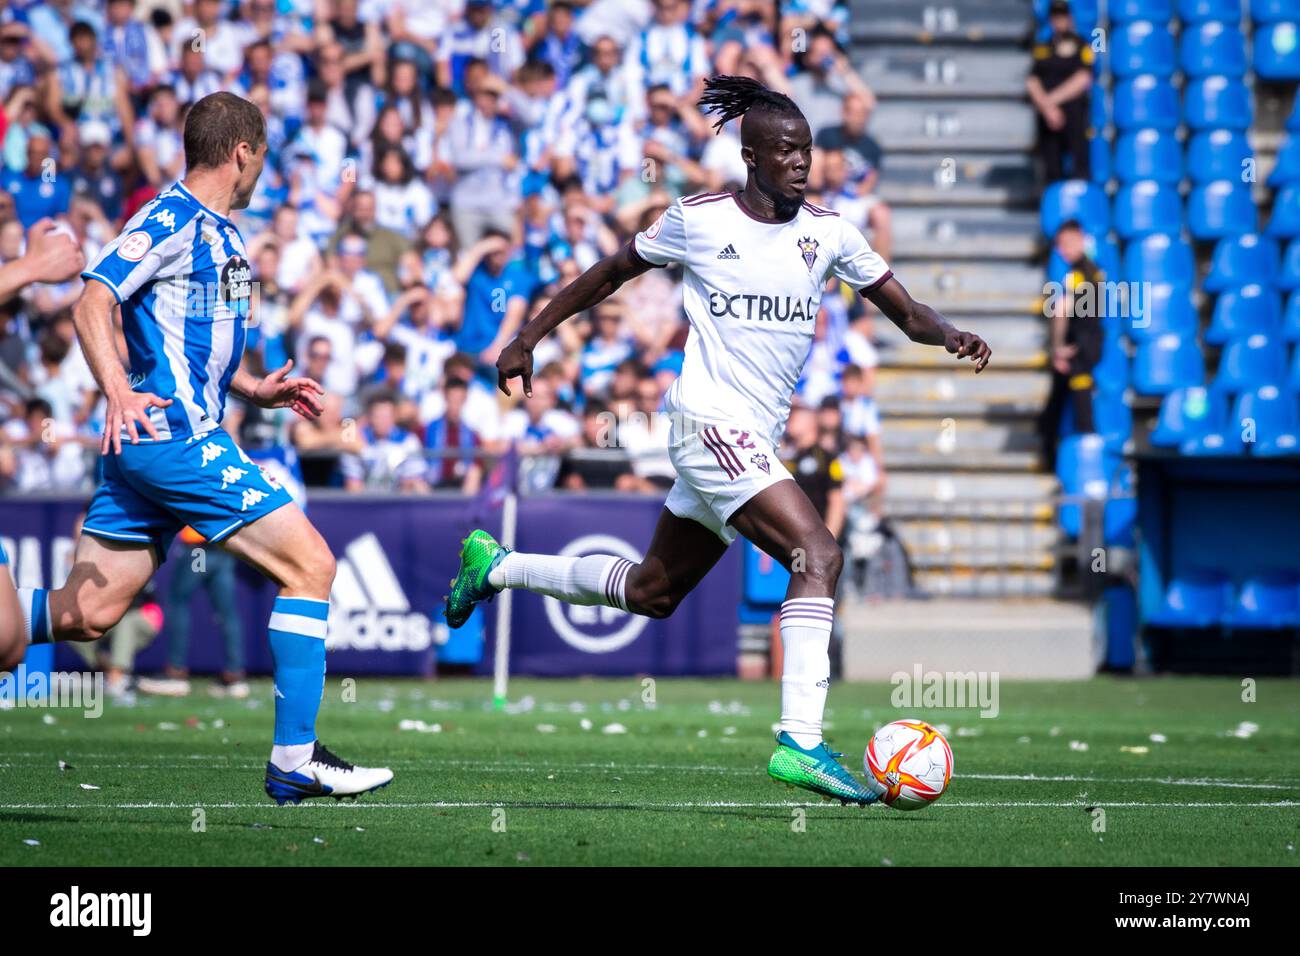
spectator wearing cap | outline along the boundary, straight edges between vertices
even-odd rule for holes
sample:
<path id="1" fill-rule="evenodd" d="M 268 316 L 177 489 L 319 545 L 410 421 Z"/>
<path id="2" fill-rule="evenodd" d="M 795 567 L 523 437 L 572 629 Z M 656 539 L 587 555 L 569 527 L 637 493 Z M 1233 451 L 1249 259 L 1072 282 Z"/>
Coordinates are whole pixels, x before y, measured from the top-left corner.
<path id="1" fill-rule="evenodd" d="M 31 34 L 27 25 L 17 20 L 0 25 L 0 98 L 7 98 L 16 87 L 23 86 L 35 87 L 37 80 L 36 64 L 28 51 Z"/>
<path id="2" fill-rule="evenodd" d="M 472 107 L 457 114 L 448 131 L 446 146 L 449 160 L 455 168 L 458 177 L 451 191 L 450 202 L 452 219 L 458 241 L 465 247 L 472 246 L 490 229 L 508 233 L 513 232 L 520 191 L 514 173 L 518 165 L 515 138 L 508 122 L 499 113 L 504 84 L 497 76 L 485 74 L 472 92 Z"/>
<path id="3" fill-rule="evenodd" d="M 106 125 L 96 120 L 81 124 L 79 131 L 80 148 L 78 161 L 71 171 L 72 189 L 74 195 L 88 199 L 96 204 L 105 218 L 111 222 L 116 222 L 120 219 L 123 207 L 124 187 L 121 176 L 109 164 L 109 151 L 111 140 L 111 133 Z"/>
<path id="4" fill-rule="evenodd" d="M 21 172 L 6 172 L 2 185 L 13 195 L 17 214 L 25 229 L 44 217 L 57 217 L 67 213 L 71 197 L 71 178 L 57 174 L 51 154 L 52 142 L 48 134 L 38 134 L 28 136 L 26 164 Z"/>
<path id="5" fill-rule="evenodd" d="M 1089 126 L 1094 57 L 1092 47 L 1077 33 L 1069 4 L 1066 0 L 1052 0 L 1048 14 L 1051 34 L 1047 41 L 1035 44 L 1032 52 L 1033 64 L 1026 82 L 1026 91 L 1038 114 L 1039 151 L 1042 157 L 1046 181 L 1050 183 L 1067 177 L 1087 180 L 1090 174 Z"/>
<path id="6" fill-rule="evenodd" d="M 468 0 L 465 6 L 463 22 L 451 24 L 445 31 L 439 46 L 437 72 L 439 85 L 456 91 L 458 95 L 475 95 L 465 79 L 465 68 L 469 61 L 476 59 L 485 62 L 491 73 L 501 80 L 511 77 L 524 61 L 524 52 L 518 31 L 509 27 L 496 16 L 490 0 Z"/>

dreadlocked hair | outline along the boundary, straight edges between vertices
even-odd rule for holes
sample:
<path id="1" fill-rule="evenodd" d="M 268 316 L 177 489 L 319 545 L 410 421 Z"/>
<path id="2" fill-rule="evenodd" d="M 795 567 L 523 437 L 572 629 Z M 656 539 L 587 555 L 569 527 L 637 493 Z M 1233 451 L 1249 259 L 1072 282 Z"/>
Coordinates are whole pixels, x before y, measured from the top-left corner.
<path id="1" fill-rule="evenodd" d="M 718 132 L 728 122 L 753 110 L 762 110 L 791 115 L 803 115 L 791 98 L 782 93 L 770 89 L 758 81 L 748 77 L 732 75 L 719 75 L 705 79 L 705 90 L 699 100 L 699 105 L 706 112 L 720 116 L 713 126 Z"/>

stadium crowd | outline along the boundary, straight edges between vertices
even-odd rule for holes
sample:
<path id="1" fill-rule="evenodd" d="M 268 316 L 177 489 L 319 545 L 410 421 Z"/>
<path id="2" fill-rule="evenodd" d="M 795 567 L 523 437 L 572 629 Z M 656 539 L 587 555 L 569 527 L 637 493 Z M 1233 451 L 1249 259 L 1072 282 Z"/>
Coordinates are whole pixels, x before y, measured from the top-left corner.
<path id="1" fill-rule="evenodd" d="M 567 323 L 537 350 L 532 397 L 507 399 L 496 391 L 495 360 L 500 350 L 557 289 L 649 224 L 679 195 L 738 188 L 747 176 L 735 128 L 716 133 L 695 105 L 707 74 L 745 73 L 791 95 L 810 119 L 817 147 L 809 199 L 852 220 L 889 259 L 890 210 L 875 194 L 882 152 L 867 130 L 875 101 L 840 49 L 847 11 L 833 0 L 552 0 L 9 0 L 0 13 L 0 178 L 0 265 L 21 255 L 26 228 L 46 216 L 68 223 L 89 260 L 143 204 L 183 174 L 182 128 L 189 104 L 215 90 L 230 89 L 258 104 L 267 119 L 269 157 L 251 206 L 237 215 L 258 289 L 248 362 L 269 370 L 291 361 L 328 390 L 327 413 L 315 422 L 235 406 L 226 423 L 254 456 L 294 483 L 371 490 L 477 489 L 484 459 L 514 444 L 525 456 L 523 480 L 531 490 L 605 488 L 661 493 L 673 479 L 665 448 L 667 422 L 653 414 L 680 367 L 687 327 L 674 271 L 652 269 L 589 314 Z M 76 341 L 71 315 L 82 281 L 33 285 L 0 309 L 0 490 L 89 491 L 102 422 L 101 399 Z M 844 288 L 825 295 L 788 440 L 792 469 L 821 473 L 852 504 L 880 491 L 885 477 L 872 389 L 876 357 L 869 306 Z"/>

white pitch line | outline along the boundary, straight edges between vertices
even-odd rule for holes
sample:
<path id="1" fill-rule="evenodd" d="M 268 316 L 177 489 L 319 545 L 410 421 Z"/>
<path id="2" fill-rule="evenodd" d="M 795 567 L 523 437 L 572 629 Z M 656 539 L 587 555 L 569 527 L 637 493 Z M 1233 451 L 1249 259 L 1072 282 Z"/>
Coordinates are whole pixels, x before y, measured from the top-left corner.
<path id="1" fill-rule="evenodd" d="M 408 810 L 509 808 L 514 809 L 628 810 L 822 808 L 841 809 L 825 801 L 791 802 L 688 801 L 680 802 L 616 802 L 594 803 L 506 801 L 443 801 L 387 803 L 377 801 L 348 803 L 316 801 L 299 805 L 303 807 L 371 810 L 388 809 Z M 1227 802 L 1176 802 L 1044 801 L 972 802 L 950 801 L 933 804 L 937 809 L 1067 808 L 1072 809 L 1108 808 L 1233 809 L 1300 809 L 1300 801 L 1282 801 L 1239 803 Z M 176 810 L 211 809 L 294 811 L 270 806 L 269 802 L 249 803 L 155 803 L 78 804 L 0 804 L 0 810 L 83 810 L 92 809 L 137 810 L 170 809 Z"/>
<path id="2" fill-rule="evenodd" d="M 692 772 L 741 776 L 755 776 L 758 770 L 708 765 L 640 764 L 619 765 L 610 763 L 590 762 L 546 765 L 505 761 L 430 758 L 401 758 L 384 762 L 395 767 L 454 766 L 494 773 L 561 773 L 586 770 L 597 770 L 622 774 L 649 774 L 667 772 Z M 1300 788 L 1300 781 L 1267 782 L 1248 780 L 1224 780 L 1204 778 L 1138 777 L 1101 777 L 1086 775 L 1056 775 L 959 773 L 954 775 L 955 779 L 1047 783 L 1147 784 L 1232 789 L 1291 790 Z M 81 756 L 69 755 L 65 758 L 74 770 L 89 769 L 145 770 L 176 769 L 173 764 L 111 763 L 85 763 L 84 758 L 115 756 L 106 754 L 87 754 Z M 261 762 L 234 763 L 229 755 L 197 755 L 178 755 L 176 759 L 224 761 L 221 766 L 203 769 L 219 770 L 260 770 L 266 765 Z M 51 766 L 51 755 L 24 753 L 0 756 L 42 757 L 42 761 L 27 763 L 0 762 L 0 769 L 37 769 Z"/>

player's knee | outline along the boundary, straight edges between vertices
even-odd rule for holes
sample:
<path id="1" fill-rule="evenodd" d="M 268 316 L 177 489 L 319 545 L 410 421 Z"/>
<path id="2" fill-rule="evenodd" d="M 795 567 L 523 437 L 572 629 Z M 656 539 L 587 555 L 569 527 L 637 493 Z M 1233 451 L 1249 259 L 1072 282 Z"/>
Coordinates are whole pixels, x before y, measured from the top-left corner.
<path id="1" fill-rule="evenodd" d="M 625 591 L 625 599 L 629 610 L 636 614 L 656 619 L 668 618 L 675 611 L 683 596 L 674 593 L 669 582 L 663 578 L 645 577 L 637 574 L 638 568 L 629 573 Z"/>
<path id="2" fill-rule="evenodd" d="M 328 599 L 337 570 L 337 562 L 331 551 L 326 546 L 303 558 L 301 570 L 302 579 L 297 585 L 303 593 L 308 593 Z"/>
<path id="3" fill-rule="evenodd" d="M 837 541 L 827 533 L 807 549 L 806 566 L 804 570 L 806 574 L 824 584 L 833 591 L 843 567 L 843 553 Z"/>
<path id="4" fill-rule="evenodd" d="M 118 622 L 126 611 L 125 607 L 98 606 L 84 609 L 74 608 L 71 615 L 58 622 L 57 637 L 61 640 L 84 642 L 97 641 L 106 635 Z"/>

